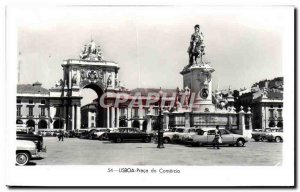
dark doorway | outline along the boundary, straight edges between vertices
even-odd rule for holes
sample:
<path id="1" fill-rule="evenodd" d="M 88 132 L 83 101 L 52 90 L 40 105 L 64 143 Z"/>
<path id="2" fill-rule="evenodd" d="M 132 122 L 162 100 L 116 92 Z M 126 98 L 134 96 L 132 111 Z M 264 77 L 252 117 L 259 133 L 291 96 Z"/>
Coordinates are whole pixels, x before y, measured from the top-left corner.
<path id="1" fill-rule="evenodd" d="M 132 124 L 132 127 L 137 128 L 141 127 L 140 126 L 140 124 L 138 120 L 134 120 Z"/>
<path id="2" fill-rule="evenodd" d="M 38 124 L 38 128 L 41 129 L 47 129 L 47 122 L 44 120 L 40 120 Z"/>
<path id="3" fill-rule="evenodd" d="M 63 128 L 63 124 L 64 124 L 63 120 L 55 120 L 53 124 L 53 128 L 55 129 L 59 129 Z"/>
<path id="4" fill-rule="evenodd" d="M 143 131 L 146 132 L 148 123 L 147 120 L 144 120 L 142 127 L 143 125 Z"/>

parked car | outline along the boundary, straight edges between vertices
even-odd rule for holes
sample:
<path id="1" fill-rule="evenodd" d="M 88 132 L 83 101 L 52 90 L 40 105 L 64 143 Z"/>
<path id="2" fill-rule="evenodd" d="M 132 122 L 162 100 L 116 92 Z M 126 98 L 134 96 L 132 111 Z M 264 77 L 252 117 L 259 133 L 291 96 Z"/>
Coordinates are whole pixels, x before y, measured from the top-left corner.
<path id="1" fill-rule="evenodd" d="M 18 131 L 17 130 L 16 135 L 17 140 L 26 140 L 33 141 L 36 145 L 39 153 L 40 152 L 46 152 L 46 145 L 44 148 L 43 143 L 43 136 L 39 135 L 35 135 L 31 132 L 27 132 L 29 133 L 22 131 Z"/>
<path id="2" fill-rule="evenodd" d="M 188 138 L 190 138 L 190 136 L 198 134 L 198 133 L 200 129 L 201 128 L 190 128 L 188 131 L 188 133 L 184 133 L 180 136 L 179 137 L 181 143 L 185 144 Z"/>
<path id="3" fill-rule="evenodd" d="M 80 138 L 83 133 L 87 133 L 87 129 L 76 129 L 74 132 L 74 136 Z"/>
<path id="4" fill-rule="evenodd" d="M 118 143 L 122 142 L 126 140 L 139 140 L 145 142 L 150 142 L 154 134 L 150 133 L 149 134 L 141 131 L 137 128 L 129 128 L 121 127 L 123 128 L 118 128 L 118 132 L 111 132 L 107 133 L 108 140 L 113 141 Z"/>
<path id="5" fill-rule="evenodd" d="M 213 141 L 215 137 L 215 129 L 209 128 L 211 129 L 206 129 L 204 130 L 202 129 L 198 131 L 198 134 L 190 136 L 189 137 L 187 140 L 187 142 L 193 146 L 199 146 L 209 144 L 213 144 Z M 245 143 L 249 141 L 248 140 L 246 136 L 235 134 L 232 133 L 228 130 L 224 129 L 220 129 L 220 130 L 222 137 L 222 145 L 228 145 L 233 146 L 235 145 L 240 147 L 244 146 Z"/>
<path id="6" fill-rule="evenodd" d="M 179 127 L 181 128 L 174 128 L 170 131 L 168 132 L 164 132 L 163 135 L 163 142 L 166 143 L 171 143 L 169 142 L 173 141 L 174 134 L 175 135 L 181 133 L 187 133 L 187 128 L 183 127 Z"/>
<path id="7" fill-rule="evenodd" d="M 257 129 L 252 132 L 252 140 L 253 138 L 256 142 L 260 141 L 262 141 L 266 140 L 266 137 L 268 133 L 277 131 L 279 129 L 277 128 L 273 128 L 269 129 Z"/>
<path id="8" fill-rule="evenodd" d="M 37 158 L 39 157 L 38 150 L 36 145 L 33 141 L 23 140 L 16 140 L 16 164 L 22 166 L 28 164 L 32 158 Z"/>
<path id="9" fill-rule="evenodd" d="M 97 129 L 97 130 L 93 132 L 92 137 L 94 139 L 104 140 L 107 139 L 107 135 L 106 133 L 110 132 L 110 130 L 106 128 L 101 128 Z"/>
<path id="10" fill-rule="evenodd" d="M 283 142 L 283 129 L 281 129 L 271 132 L 267 133 L 266 138 L 269 142 L 275 141 L 276 142 Z"/>

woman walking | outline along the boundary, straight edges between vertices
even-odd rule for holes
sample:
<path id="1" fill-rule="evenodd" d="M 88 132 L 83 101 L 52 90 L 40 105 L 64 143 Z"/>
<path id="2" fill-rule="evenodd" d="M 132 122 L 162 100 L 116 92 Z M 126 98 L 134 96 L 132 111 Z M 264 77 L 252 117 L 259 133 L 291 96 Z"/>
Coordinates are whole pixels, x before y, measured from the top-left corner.
<path id="1" fill-rule="evenodd" d="M 223 143 L 222 142 L 222 137 L 221 133 L 219 129 L 219 127 L 217 124 L 215 132 L 215 137 L 213 141 L 213 148 L 215 148 L 217 144 L 217 149 L 220 149 L 219 144 Z"/>

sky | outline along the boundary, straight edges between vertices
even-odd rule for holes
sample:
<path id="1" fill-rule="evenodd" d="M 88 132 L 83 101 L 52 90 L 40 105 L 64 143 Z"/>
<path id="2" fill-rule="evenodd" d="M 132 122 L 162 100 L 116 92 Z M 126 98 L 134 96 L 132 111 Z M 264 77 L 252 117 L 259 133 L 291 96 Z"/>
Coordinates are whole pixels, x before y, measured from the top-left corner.
<path id="1" fill-rule="evenodd" d="M 155 88 L 182 88 L 183 82 L 180 72 L 188 63 L 188 56 L 187 51 L 191 35 L 194 31 L 194 24 L 200 24 L 200 30 L 204 35 L 205 50 L 206 54 L 204 59 L 216 70 L 212 75 L 213 89 L 230 89 L 250 88 L 252 84 L 261 80 L 283 76 L 282 51 L 282 43 L 284 22 L 280 10 L 273 8 L 210 7 L 168 6 L 142 7 L 114 7 L 110 6 L 86 7 L 75 7 L 31 8 L 23 9 L 18 16 L 18 46 L 20 66 L 20 84 L 32 83 L 39 80 L 45 88 L 51 88 L 62 76 L 62 61 L 68 59 L 79 59 L 79 55 L 83 45 L 88 43 L 92 39 L 101 46 L 105 60 L 118 62 L 120 68 L 119 79 L 129 89 L 141 87 Z M 88 92 L 95 95 L 90 97 L 96 97 L 95 93 Z"/>

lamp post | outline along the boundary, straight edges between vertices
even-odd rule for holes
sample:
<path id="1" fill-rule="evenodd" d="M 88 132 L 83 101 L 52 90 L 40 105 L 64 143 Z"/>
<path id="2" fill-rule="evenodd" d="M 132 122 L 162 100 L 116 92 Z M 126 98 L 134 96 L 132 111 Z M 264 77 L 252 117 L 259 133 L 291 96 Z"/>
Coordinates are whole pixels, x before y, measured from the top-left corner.
<path id="1" fill-rule="evenodd" d="M 159 96 L 159 108 L 158 123 L 158 143 L 157 148 L 164 148 L 163 141 L 163 132 L 161 124 L 161 114 L 162 108 L 161 110 L 162 97 L 163 93 L 160 87 Z"/>

